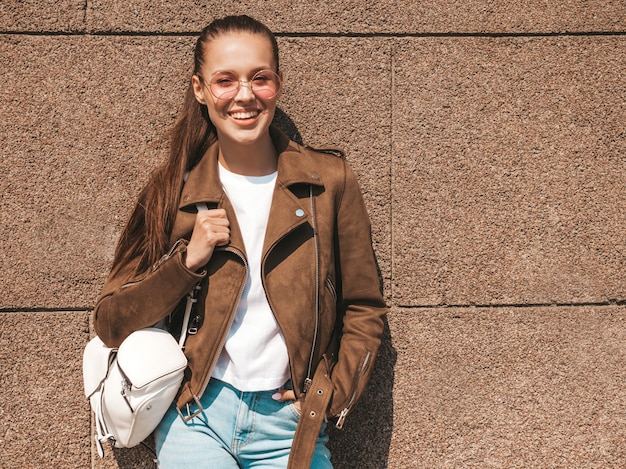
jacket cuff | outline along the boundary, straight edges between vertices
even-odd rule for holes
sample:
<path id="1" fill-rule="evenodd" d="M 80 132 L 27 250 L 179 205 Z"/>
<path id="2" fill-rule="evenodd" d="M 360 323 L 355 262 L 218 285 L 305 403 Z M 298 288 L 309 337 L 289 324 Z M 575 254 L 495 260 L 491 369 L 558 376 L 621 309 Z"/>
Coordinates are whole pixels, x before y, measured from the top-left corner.
<path id="1" fill-rule="evenodd" d="M 152 274 L 161 279 L 166 281 L 166 287 L 175 291 L 178 291 L 177 284 L 182 284 L 185 292 L 191 287 L 189 286 L 196 283 L 206 276 L 205 268 L 198 272 L 190 270 L 185 263 L 188 241 L 180 238 L 173 246 L 168 253 L 163 256 L 152 268 Z"/>

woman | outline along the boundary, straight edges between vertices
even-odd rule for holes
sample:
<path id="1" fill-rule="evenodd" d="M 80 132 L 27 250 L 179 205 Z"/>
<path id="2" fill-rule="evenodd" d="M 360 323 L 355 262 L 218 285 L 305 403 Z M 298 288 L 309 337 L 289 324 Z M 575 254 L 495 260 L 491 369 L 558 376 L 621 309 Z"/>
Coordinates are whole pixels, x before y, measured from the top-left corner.
<path id="1" fill-rule="evenodd" d="M 368 216 L 354 175 L 342 157 L 301 147 L 271 125 L 282 86 L 277 43 L 269 28 L 248 16 L 219 18 L 204 29 L 196 44 L 193 74 L 178 122 L 173 131 L 168 162 L 156 170 L 142 192 L 119 241 L 111 272 L 95 310 L 95 331 L 108 346 L 116 346 L 132 332 L 169 318 L 171 328 L 180 330 L 180 305 L 196 284 L 200 288 L 185 348 L 189 366 L 178 397 L 154 434 L 160 468 L 204 467 L 331 468 L 324 423 L 330 417 L 340 428 L 368 382 L 383 330 L 385 308 L 372 249 Z"/>

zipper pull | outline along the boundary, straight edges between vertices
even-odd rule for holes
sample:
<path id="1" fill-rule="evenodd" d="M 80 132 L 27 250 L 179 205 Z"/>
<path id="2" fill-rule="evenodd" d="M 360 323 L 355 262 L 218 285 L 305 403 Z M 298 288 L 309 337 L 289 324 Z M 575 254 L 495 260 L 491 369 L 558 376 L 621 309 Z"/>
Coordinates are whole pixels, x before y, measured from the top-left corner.
<path id="1" fill-rule="evenodd" d="M 164 255 L 153 265 L 152 270 L 153 272 L 157 270 L 163 262 L 164 262 L 174 255 L 175 252 L 181 244 L 183 244 L 181 240 L 178 240 L 165 255 Z"/>
<path id="2" fill-rule="evenodd" d="M 312 382 L 311 378 L 308 378 L 308 376 L 305 380 L 302 392 L 305 394 L 308 392 L 311 386 Z"/>
<path id="3" fill-rule="evenodd" d="M 197 334 L 201 318 L 200 315 L 195 315 L 192 319 L 187 332 L 188 335 L 193 335 Z"/>
<path id="4" fill-rule="evenodd" d="M 132 413 L 134 413 L 134 410 L 131 405 L 129 397 L 129 393 L 131 389 L 131 385 L 126 378 L 123 378 L 121 382 L 121 388 L 122 386 L 121 392 L 120 392 L 131 412 Z"/>
<path id="5" fill-rule="evenodd" d="M 349 410 L 346 406 L 341 412 L 338 417 L 338 419 L 335 425 L 336 428 L 340 430 L 342 429 L 345 421 L 345 419 L 349 411 Z"/>

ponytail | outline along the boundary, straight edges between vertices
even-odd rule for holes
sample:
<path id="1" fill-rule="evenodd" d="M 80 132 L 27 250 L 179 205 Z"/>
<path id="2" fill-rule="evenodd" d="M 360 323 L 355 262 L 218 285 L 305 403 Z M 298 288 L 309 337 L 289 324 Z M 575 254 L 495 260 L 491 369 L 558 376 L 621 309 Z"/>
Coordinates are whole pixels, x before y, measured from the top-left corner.
<path id="1" fill-rule="evenodd" d="M 178 119 L 172 130 L 170 137 L 169 156 L 167 162 L 154 170 L 148 182 L 139 195 L 135 206 L 123 230 L 114 255 L 113 272 L 117 272 L 132 262 L 136 262 L 135 274 L 144 273 L 169 250 L 169 239 L 177 214 L 185 173 L 193 168 L 200 160 L 207 150 L 217 139 L 216 129 L 209 118 L 207 108 L 196 100 L 191 79 L 185 93 L 183 106 Z M 199 75 L 204 63 L 206 45 L 219 35 L 231 32 L 248 32 L 266 37 L 271 43 L 277 74 L 279 70 L 279 61 L 277 41 L 273 33 L 262 23 L 246 15 L 227 17 L 215 20 L 203 29 L 195 45 L 193 75 Z"/>
<path id="2" fill-rule="evenodd" d="M 211 144 L 217 140 L 215 129 L 208 117 L 206 107 L 196 101 L 191 81 L 185 93 L 184 103 L 179 117 L 171 132 L 168 161 L 154 170 L 148 182 L 139 195 L 138 199 L 118 242 L 113 263 L 115 271 L 125 266 L 135 258 L 139 259 L 135 271 L 135 275 L 144 272 L 160 259 L 169 248 L 169 237 L 173 228 L 182 190 L 184 174 L 196 165 Z"/>

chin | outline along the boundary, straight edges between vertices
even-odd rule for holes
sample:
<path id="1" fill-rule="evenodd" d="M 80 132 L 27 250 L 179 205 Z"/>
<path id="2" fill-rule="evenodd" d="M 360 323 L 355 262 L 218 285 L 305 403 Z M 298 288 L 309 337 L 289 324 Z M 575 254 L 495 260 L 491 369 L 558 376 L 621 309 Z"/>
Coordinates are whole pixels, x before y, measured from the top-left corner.
<path id="1" fill-rule="evenodd" d="M 230 132 L 224 136 L 235 143 L 243 145 L 253 145 L 258 142 L 262 140 L 268 132 L 267 128 L 263 129 L 241 129 L 235 132 Z"/>
<path id="2" fill-rule="evenodd" d="M 223 133 L 223 136 L 237 143 L 244 145 L 251 145 L 260 141 L 268 135 L 271 121 L 264 120 L 263 122 L 258 121 L 249 126 L 243 126 L 233 123 L 227 131 Z"/>

